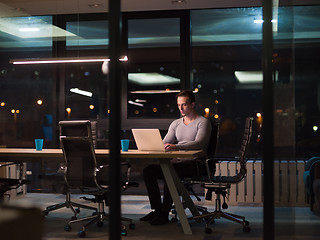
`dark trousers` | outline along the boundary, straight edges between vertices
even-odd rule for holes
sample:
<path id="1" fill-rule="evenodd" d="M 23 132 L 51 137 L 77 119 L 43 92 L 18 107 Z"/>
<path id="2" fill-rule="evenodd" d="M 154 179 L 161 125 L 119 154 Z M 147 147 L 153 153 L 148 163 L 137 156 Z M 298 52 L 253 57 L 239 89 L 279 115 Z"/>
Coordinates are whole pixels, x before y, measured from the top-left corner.
<path id="1" fill-rule="evenodd" d="M 161 194 L 158 182 L 159 179 L 163 180 L 164 178 L 161 168 L 159 164 L 153 164 L 146 167 L 143 171 L 144 181 L 146 186 L 151 207 L 151 209 L 160 210 L 163 212 L 170 212 L 173 202 L 168 188 L 166 183 L 164 182 L 163 197 L 163 201 L 161 201 Z M 176 159 L 173 159 L 172 162 L 174 168 L 180 178 L 189 177 L 195 176 L 195 175 L 204 173 L 205 169 L 204 166 L 199 168 L 197 163 L 195 159 L 186 160 L 180 161 Z"/>

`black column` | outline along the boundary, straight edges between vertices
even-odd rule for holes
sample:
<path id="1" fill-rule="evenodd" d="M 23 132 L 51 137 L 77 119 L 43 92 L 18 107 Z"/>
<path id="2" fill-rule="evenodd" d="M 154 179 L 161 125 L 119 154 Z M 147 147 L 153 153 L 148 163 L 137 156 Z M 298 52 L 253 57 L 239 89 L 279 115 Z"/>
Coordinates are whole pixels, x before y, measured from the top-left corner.
<path id="1" fill-rule="evenodd" d="M 190 14 L 190 10 L 185 10 L 183 15 L 180 19 L 180 53 L 181 75 L 180 73 L 181 78 L 180 87 L 181 85 L 181 90 L 186 89 L 191 90 L 192 84 L 191 72 L 192 70 L 192 59 L 191 38 L 191 27 Z"/>
<path id="2" fill-rule="evenodd" d="M 110 123 L 109 127 L 110 133 L 110 176 L 110 201 L 109 212 L 110 216 L 109 227 L 109 240 L 116 240 L 121 239 L 121 208 L 120 175 L 120 145 L 121 115 L 121 68 L 120 64 L 121 44 L 121 1 L 117 0 L 109 0 L 109 48 L 110 62 L 109 66 L 110 92 Z"/>
<path id="3" fill-rule="evenodd" d="M 274 134 L 273 109 L 274 104 L 273 81 L 273 74 L 272 58 L 273 48 L 272 21 L 272 1 L 268 0 L 263 0 L 263 54 L 262 64 L 263 72 L 263 126 L 262 130 L 263 142 L 263 154 L 264 176 L 263 182 L 264 192 L 264 204 L 263 235 L 263 239 L 268 240 L 274 239 L 274 169 L 273 171 L 274 163 Z"/>

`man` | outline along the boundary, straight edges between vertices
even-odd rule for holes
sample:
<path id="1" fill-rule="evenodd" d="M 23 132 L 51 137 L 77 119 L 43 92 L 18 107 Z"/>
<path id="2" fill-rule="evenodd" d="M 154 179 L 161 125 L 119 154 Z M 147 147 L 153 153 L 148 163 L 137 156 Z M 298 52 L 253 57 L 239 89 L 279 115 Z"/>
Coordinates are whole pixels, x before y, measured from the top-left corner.
<path id="1" fill-rule="evenodd" d="M 182 117 L 172 122 L 164 139 L 163 140 L 165 149 L 168 151 L 177 150 L 204 150 L 203 158 L 187 159 L 173 159 L 172 163 L 179 177 L 191 177 L 198 174 L 205 174 L 205 166 L 204 159 L 211 132 L 211 124 L 209 120 L 197 114 L 195 110 L 195 98 L 193 92 L 185 90 L 181 92 L 177 95 L 177 104 Z M 153 164 L 146 167 L 143 171 L 144 179 L 148 194 L 151 207 L 154 211 L 139 219 L 142 221 L 148 221 L 153 225 L 160 225 L 168 223 L 168 216 L 173 202 L 166 183 L 165 182 L 163 197 L 163 202 L 161 202 L 161 195 L 157 180 L 160 179 L 164 179 L 163 173 L 159 164 Z"/>

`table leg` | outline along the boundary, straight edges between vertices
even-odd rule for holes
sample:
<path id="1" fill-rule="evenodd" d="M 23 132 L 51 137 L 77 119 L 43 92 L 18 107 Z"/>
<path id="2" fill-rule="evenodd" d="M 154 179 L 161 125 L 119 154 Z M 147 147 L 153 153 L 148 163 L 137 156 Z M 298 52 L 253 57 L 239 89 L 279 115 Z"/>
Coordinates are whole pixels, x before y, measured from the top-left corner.
<path id="1" fill-rule="evenodd" d="M 196 216 L 200 215 L 200 214 L 194 203 L 189 194 L 189 193 L 180 179 L 171 163 L 170 165 L 169 163 L 168 168 L 170 169 L 173 180 L 178 191 L 182 197 L 186 206 L 191 212 L 194 218 L 195 215 Z"/>
<path id="2" fill-rule="evenodd" d="M 165 179 L 172 198 L 178 215 L 184 232 L 186 234 L 192 235 L 192 231 L 185 212 L 181 201 L 179 196 L 177 183 L 179 185 L 179 181 L 182 184 L 175 171 L 171 164 L 168 160 L 161 160 L 160 163 L 163 173 Z M 179 186 L 180 190 L 185 187 L 183 186 Z"/>

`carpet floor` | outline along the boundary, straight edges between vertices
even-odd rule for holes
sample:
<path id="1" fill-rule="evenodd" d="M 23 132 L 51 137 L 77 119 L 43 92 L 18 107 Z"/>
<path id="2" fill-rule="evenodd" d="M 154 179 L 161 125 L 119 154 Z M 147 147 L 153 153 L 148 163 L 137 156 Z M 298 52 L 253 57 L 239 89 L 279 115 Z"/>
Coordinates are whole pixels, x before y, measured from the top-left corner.
<path id="1" fill-rule="evenodd" d="M 192 235 L 185 235 L 182 230 L 180 222 L 171 222 L 165 225 L 157 226 L 150 225 L 148 222 L 140 222 L 139 218 L 150 212 L 150 208 L 147 196 L 126 195 L 122 195 L 122 215 L 132 219 L 135 225 L 135 229 L 130 229 L 128 223 L 123 222 L 127 229 L 127 236 L 123 236 L 122 239 L 135 240 L 145 240 L 149 239 L 160 240 L 166 239 L 185 240 L 237 240 L 248 239 L 250 240 L 263 239 L 263 207 L 259 206 L 229 206 L 227 212 L 245 216 L 250 223 L 251 232 L 244 232 L 241 225 L 226 219 L 218 219 L 210 226 L 212 233 L 204 233 L 205 226 L 204 222 L 197 222 L 190 220 Z M 308 207 L 299 208 L 276 208 L 275 211 L 276 220 L 275 239 L 283 240 L 299 239 L 308 240 L 319 239 L 320 233 L 320 217 L 311 212 Z M 73 215 L 71 210 L 67 208 L 63 208 L 58 210 L 50 212 L 43 220 L 43 240 L 66 239 L 78 239 L 77 233 L 81 230 L 83 223 L 72 224 L 72 231 L 65 231 L 64 228 L 69 220 Z M 28 193 L 27 195 L 19 198 L 10 200 L 10 204 L 18 206 L 31 207 L 36 207 L 44 210 L 47 206 L 61 202 L 65 200 L 64 196 L 60 194 L 34 193 Z M 94 240 L 104 240 L 109 239 L 109 230 L 108 222 L 105 222 L 103 226 L 99 227 L 95 224 L 87 228 L 86 233 L 86 238 Z M 72 200 L 79 203 L 94 206 L 96 204 L 80 199 L 80 195 L 72 195 Z M 81 209 L 78 218 L 92 215 L 92 210 Z M 209 211 L 214 211 L 213 206 L 209 206 Z M 187 216 L 192 215 L 187 211 Z M 105 208 L 106 213 L 109 209 Z"/>

